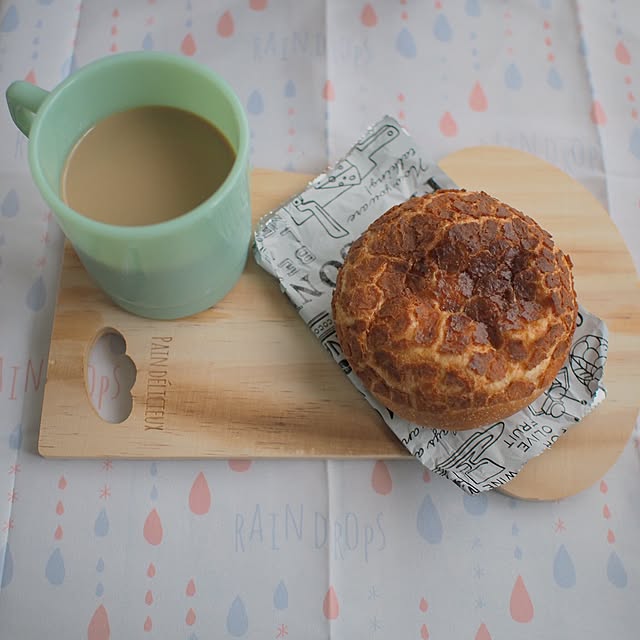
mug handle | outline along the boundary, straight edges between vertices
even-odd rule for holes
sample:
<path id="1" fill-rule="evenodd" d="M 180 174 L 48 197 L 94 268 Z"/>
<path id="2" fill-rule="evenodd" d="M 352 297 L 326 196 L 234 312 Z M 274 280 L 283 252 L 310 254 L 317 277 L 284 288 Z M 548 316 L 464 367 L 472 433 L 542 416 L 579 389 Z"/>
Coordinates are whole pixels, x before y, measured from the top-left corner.
<path id="1" fill-rule="evenodd" d="M 6 89 L 6 97 L 11 117 L 16 125 L 24 135 L 28 137 L 34 117 L 42 103 L 49 94 L 49 92 L 26 81 L 15 81 Z"/>

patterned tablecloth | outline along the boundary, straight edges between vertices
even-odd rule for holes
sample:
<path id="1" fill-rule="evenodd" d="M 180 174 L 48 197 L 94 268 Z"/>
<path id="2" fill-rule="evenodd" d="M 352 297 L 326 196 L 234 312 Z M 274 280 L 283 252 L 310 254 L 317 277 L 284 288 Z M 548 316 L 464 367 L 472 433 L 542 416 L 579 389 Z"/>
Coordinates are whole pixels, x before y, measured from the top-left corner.
<path id="1" fill-rule="evenodd" d="M 572 498 L 552 503 L 525 503 L 494 493 L 470 497 L 413 461 L 220 461 L 202 462 L 46 461 L 37 456 L 36 445 L 62 237 L 28 175 L 25 140 L 15 129 L 4 106 L 0 126 L 0 636 L 8 640 L 47 638 L 305 638 L 409 638 L 600 637 L 637 638 L 640 633 L 640 513 L 638 437 L 632 439 L 615 467 L 595 486 Z M 468 145 L 497 144 L 520 148 L 546 159 L 582 182 L 607 207 L 640 266 L 640 9 L 634 0 L 440 0 L 430 1 L 158 0 L 0 1 L 0 74 L 3 91 L 13 79 L 26 79 L 50 89 L 76 68 L 112 52 L 141 49 L 180 52 L 213 67 L 231 82 L 245 105 L 251 125 L 253 166 L 317 173 L 342 155 L 368 126 L 388 112 L 406 127 L 433 160 Z"/>

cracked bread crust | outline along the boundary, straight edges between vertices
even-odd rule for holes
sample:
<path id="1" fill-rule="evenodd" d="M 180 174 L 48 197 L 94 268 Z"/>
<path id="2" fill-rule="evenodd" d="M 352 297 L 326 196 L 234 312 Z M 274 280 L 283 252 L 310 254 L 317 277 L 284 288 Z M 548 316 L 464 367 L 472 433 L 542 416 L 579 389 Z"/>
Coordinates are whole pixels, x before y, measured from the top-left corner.
<path id="1" fill-rule="evenodd" d="M 578 310 L 570 260 L 534 220 L 485 193 L 460 190 L 443 190 L 398 204 L 376 220 L 351 247 L 339 273 L 331 304 L 337 335 L 346 358 L 367 389 L 398 416 L 427 427 L 460 430 L 474 428 L 506 418 L 528 405 L 549 386 L 569 353 Z"/>

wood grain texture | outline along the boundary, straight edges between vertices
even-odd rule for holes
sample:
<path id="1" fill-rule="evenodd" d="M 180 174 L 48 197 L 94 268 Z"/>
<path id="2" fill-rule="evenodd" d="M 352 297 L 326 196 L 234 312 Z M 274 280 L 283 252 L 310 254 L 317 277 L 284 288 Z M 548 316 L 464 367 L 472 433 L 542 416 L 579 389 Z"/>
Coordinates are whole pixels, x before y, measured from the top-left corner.
<path id="1" fill-rule="evenodd" d="M 180 458 L 313 457 L 409 458 L 404 448 L 354 388 L 306 327 L 273 280 L 250 259 L 238 286 L 215 307 L 193 317 L 173 322 L 139 319 L 115 307 L 92 285 L 72 250 L 66 247 L 59 297 L 54 324 L 38 451 L 46 457 Z M 620 235 L 601 205 L 580 185 L 559 170 L 527 153 L 501 148 L 483 147 L 463 150 L 444 159 L 440 165 L 462 188 L 482 189 L 533 216 L 550 232 L 575 263 L 576 286 L 581 303 L 606 320 L 612 335 L 605 379 L 609 394 L 606 402 L 556 443 L 550 450 L 528 463 L 518 477 L 505 486 L 505 492 L 524 499 L 557 499 L 577 492 L 597 481 L 617 459 L 631 432 L 638 411 L 640 382 L 640 297 L 637 275 Z M 137 366 L 137 378 L 132 391 L 134 401 L 131 415 L 121 424 L 108 424 L 98 417 L 87 397 L 84 372 L 90 346 L 103 329 L 113 327 L 126 338 L 127 352 Z M 254 221 L 304 187 L 310 176 L 255 170 L 252 176 Z M 170 383 L 161 429 L 145 429 L 145 407 L 154 366 L 151 356 L 155 336 L 169 346 L 167 378 Z"/>

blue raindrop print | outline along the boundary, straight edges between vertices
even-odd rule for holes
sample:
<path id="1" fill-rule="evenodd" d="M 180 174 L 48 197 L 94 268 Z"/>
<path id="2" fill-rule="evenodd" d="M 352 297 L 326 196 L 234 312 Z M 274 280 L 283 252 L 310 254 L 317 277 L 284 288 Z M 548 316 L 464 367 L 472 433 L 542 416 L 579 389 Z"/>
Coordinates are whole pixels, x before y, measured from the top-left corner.
<path id="1" fill-rule="evenodd" d="M 477 516 L 482 515 L 485 513 L 488 507 L 488 498 L 484 492 L 473 496 L 465 494 L 463 498 L 463 504 L 465 509 L 469 514 Z"/>
<path id="2" fill-rule="evenodd" d="M 229 610 L 226 623 L 228 632 L 235 637 L 240 637 L 247 633 L 248 627 L 248 618 L 244 604 L 241 598 L 238 595 L 234 600 Z"/>
<path id="3" fill-rule="evenodd" d="M 584 37 L 580 37 L 579 42 L 579 47 L 578 45 L 579 52 L 582 56 L 586 56 L 588 52 L 588 49 Z"/>
<path id="4" fill-rule="evenodd" d="M 72 73 L 73 55 L 69 56 L 61 66 L 60 73 L 63 79 Z"/>
<path id="5" fill-rule="evenodd" d="M 197 634 L 193 633 L 189 636 L 188 640 L 198 640 Z"/>
<path id="6" fill-rule="evenodd" d="M 437 39 L 443 42 L 447 42 L 451 40 L 453 35 L 451 27 L 448 20 L 444 14 L 440 13 L 437 18 L 434 27 L 434 34 Z"/>
<path id="7" fill-rule="evenodd" d="M 412 35 L 407 28 L 402 28 L 396 38 L 395 47 L 399 54 L 406 58 L 415 58 L 417 54 L 416 44 Z"/>
<path id="8" fill-rule="evenodd" d="M 510 63 L 505 71 L 504 77 L 506 86 L 510 89 L 519 90 L 522 86 L 522 77 L 520 72 L 517 66 L 513 63 Z"/>
<path id="9" fill-rule="evenodd" d="M 522 559 L 523 555 L 523 553 L 520 547 L 518 545 L 514 550 L 514 557 L 518 560 Z"/>
<path id="10" fill-rule="evenodd" d="M 150 474 L 155 477 L 158 473 L 158 469 L 157 464 L 156 462 L 153 462 L 150 467 Z"/>
<path id="11" fill-rule="evenodd" d="M 438 512 L 430 496 L 428 494 L 423 501 L 417 515 L 417 525 L 418 533 L 428 542 L 432 544 L 437 544 L 441 542 L 442 538 L 442 523 Z"/>
<path id="12" fill-rule="evenodd" d="M 3 217 L 8 218 L 12 218 L 16 216 L 19 211 L 19 202 L 17 194 L 15 189 L 11 189 L 6 195 L 3 200 L 0 206 L 0 211 Z"/>
<path id="13" fill-rule="evenodd" d="M 97 597 L 101 597 L 103 595 L 104 591 L 104 587 L 102 583 L 100 582 L 99 582 L 96 587 L 96 591 L 95 592 Z"/>
<path id="14" fill-rule="evenodd" d="M 576 574 L 574 564 L 565 546 L 561 544 L 555 556 L 553 566 L 553 574 L 556 584 L 563 588 L 570 588 L 576 585 Z"/>
<path id="15" fill-rule="evenodd" d="M 16 30 L 19 24 L 19 19 L 17 10 L 15 5 L 11 5 L 6 12 L 0 23 L 0 32 L 11 32 Z"/>
<path id="16" fill-rule="evenodd" d="M 0 588 L 3 588 L 9 585 L 13 577 L 14 567 L 12 554 L 8 542 L 0 552 Z"/>
<path id="17" fill-rule="evenodd" d="M 547 77 L 547 82 L 553 89 L 560 90 L 563 88 L 563 81 L 559 73 L 555 67 L 551 67 L 548 72 Z"/>
<path id="18" fill-rule="evenodd" d="M 102 573 L 104 570 L 105 566 L 104 562 L 102 558 L 99 558 L 99 559 L 96 566 L 96 570 L 97 572 Z"/>
<path id="19" fill-rule="evenodd" d="M 514 522 L 512 525 L 512 536 L 516 536 L 519 535 L 519 530 L 518 525 Z"/>
<path id="20" fill-rule="evenodd" d="M 279 610 L 285 610 L 288 606 L 288 592 L 285 585 L 283 581 L 280 581 L 275 590 L 273 600 L 275 608 Z"/>
<path id="21" fill-rule="evenodd" d="M 27 306 L 34 312 L 40 311 L 44 306 L 46 299 L 46 290 L 42 276 L 39 276 L 35 281 L 27 293 L 26 302 Z"/>
<path id="22" fill-rule="evenodd" d="M 185 26 L 187 29 L 191 29 L 192 25 L 192 20 L 193 19 L 189 18 L 185 21 Z"/>
<path id="23" fill-rule="evenodd" d="M 290 98 L 294 98 L 296 95 L 296 85 L 291 79 L 287 81 L 287 82 L 284 89 L 284 93 L 285 97 Z"/>
<path id="24" fill-rule="evenodd" d="M 468 15 L 474 17 L 479 17 L 482 12 L 480 2 L 479 0 L 467 0 L 465 6 L 465 10 Z"/>
<path id="25" fill-rule="evenodd" d="M 552 0 L 540 0 L 539 3 L 541 8 L 546 9 L 551 9 L 552 7 Z"/>
<path id="26" fill-rule="evenodd" d="M 154 484 L 150 493 L 150 497 L 153 501 L 157 500 L 158 496 L 158 491 L 156 486 Z"/>
<path id="27" fill-rule="evenodd" d="M 60 585 L 64 582 L 65 574 L 65 567 L 63 558 L 60 549 L 56 548 L 50 556 L 45 569 L 45 575 L 50 584 L 55 585 Z"/>
<path id="28" fill-rule="evenodd" d="M 22 425 L 18 424 L 12 431 L 9 435 L 9 447 L 14 450 L 19 450 L 21 447 L 23 439 Z"/>
<path id="29" fill-rule="evenodd" d="M 107 535 L 109 531 L 109 522 L 105 508 L 102 508 L 97 517 L 94 525 L 94 529 L 95 535 L 99 537 L 103 537 Z"/>
<path id="30" fill-rule="evenodd" d="M 261 114 L 264 110 L 264 104 L 263 99 L 261 93 L 257 90 L 253 90 L 248 99 L 247 105 L 247 109 L 249 113 L 253 115 L 257 115 Z"/>
<path id="31" fill-rule="evenodd" d="M 611 584 L 619 588 L 623 588 L 626 587 L 628 578 L 626 571 L 619 557 L 614 550 L 612 551 L 607 562 L 607 576 Z"/>
<path id="32" fill-rule="evenodd" d="M 154 46 L 153 38 L 151 33 L 147 33 L 143 39 L 142 44 L 142 49 L 146 51 L 152 50 Z"/>
<path id="33" fill-rule="evenodd" d="M 640 159 L 640 128 L 635 128 L 631 135 L 630 142 L 629 146 L 630 150 L 636 158 Z"/>

